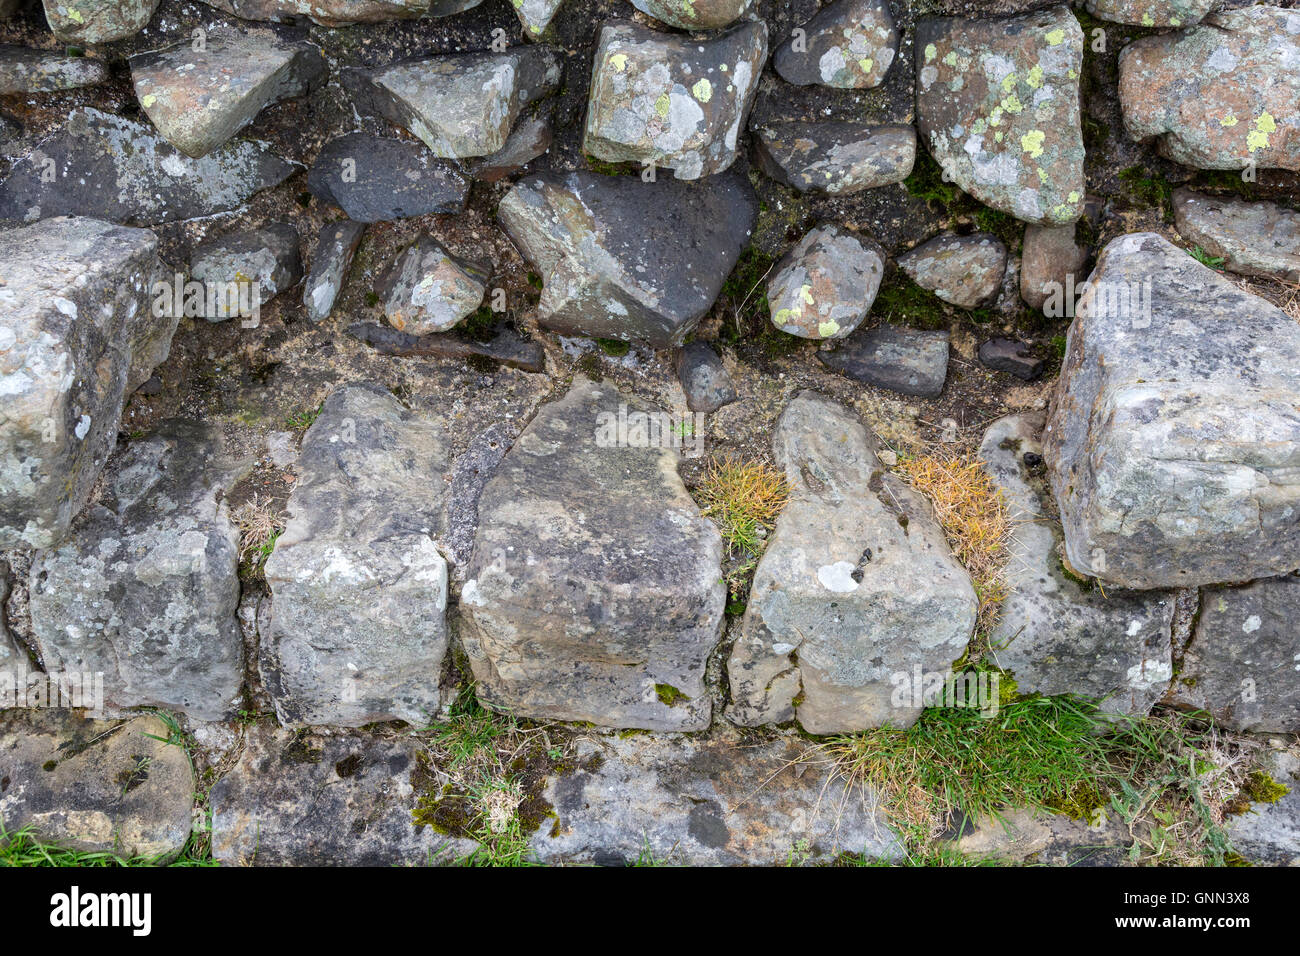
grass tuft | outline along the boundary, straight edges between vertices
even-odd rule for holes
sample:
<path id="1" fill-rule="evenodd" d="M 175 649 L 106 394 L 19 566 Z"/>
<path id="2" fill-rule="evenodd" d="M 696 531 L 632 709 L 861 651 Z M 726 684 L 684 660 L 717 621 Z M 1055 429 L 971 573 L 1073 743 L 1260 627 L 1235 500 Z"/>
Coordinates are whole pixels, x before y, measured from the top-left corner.
<path id="1" fill-rule="evenodd" d="M 232 516 L 240 532 L 239 562 L 246 572 L 246 577 L 254 578 L 262 574 L 266 561 L 274 550 L 275 544 L 285 527 L 283 516 L 272 509 L 273 501 L 259 499 L 258 493 L 254 493 L 253 497 L 233 512 Z"/>
<path id="2" fill-rule="evenodd" d="M 703 514 L 713 519 L 732 553 L 741 553 L 757 558 L 765 547 L 766 536 L 788 500 L 789 487 L 783 474 L 767 463 L 746 460 L 730 455 L 709 462 L 697 493 L 703 505 Z"/>

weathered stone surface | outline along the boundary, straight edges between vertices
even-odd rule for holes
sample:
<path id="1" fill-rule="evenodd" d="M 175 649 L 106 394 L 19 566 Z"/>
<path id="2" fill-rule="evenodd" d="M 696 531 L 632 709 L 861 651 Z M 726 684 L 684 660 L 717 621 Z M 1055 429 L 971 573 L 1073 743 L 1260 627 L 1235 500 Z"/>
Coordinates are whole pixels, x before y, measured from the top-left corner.
<path id="1" fill-rule="evenodd" d="M 38 554 L 30 576 L 31 625 L 39 655 L 50 672 L 104 673 L 105 703 L 114 708 L 153 706 L 179 710 L 205 720 L 219 720 L 234 713 L 243 677 L 243 649 L 236 614 L 240 591 L 238 576 L 239 533 L 222 498 L 252 463 L 227 461 L 219 431 L 207 426 L 170 419 L 148 438 L 135 441 L 107 469 L 103 496 L 74 524 L 67 544 Z"/>
<path id="2" fill-rule="evenodd" d="M 870 88 L 882 83 L 897 54 L 900 36 L 886 0 L 837 0 L 823 6 L 810 22 L 800 28 L 806 31 L 804 49 L 795 49 L 794 37 L 785 42 L 774 55 L 774 66 L 782 78 L 797 85 L 820 85 L 838 88 Z"/>
<path id="3" fill-rule="evenodd" d="M 309 5 L 300 0 L 202 0 L 208 5 L 248 20 L 294 21 L 305 19 L 318 24 L 331 27 L 344 26 L 356 23 L 373 23 L 385 21 L 450 16 L 479 5 L 483 0 L 314 0 Z"/>
<path id="4" fill-rule="evenodd" d="M 983 818 L 973 822 L 953 843 L 957 851 L 971 858 L 988 858 L 1006 862 L 1051 866 L 1123 866 L 1128 864 L 1128 849 L 1134 840 L 1122 821 L 1103 817 L 1095 823 L 1072 819 L 1068 816 L 1022 809 L 1005 809 L 998 818 Z"/>
<path id="5" fill-rule="evenodd" d="M 720 571 L 722 551 L 720 533 L 700 512 L 677 475 L 678 451 L 667 442 L 650 448 L 647 434 L 634 428 L 633 416 L 654 411 L 579 377 L 565 397 L 542 408 L 509 452 L 479 498 L 479 528 L 461 599 L 464 646 L 483 699 L 516 715 L 658 730 L 699 730 L 708 726 L 712 706 L 704 682 L 705 662 L 720 638 L 725 592 Z M 619 441 L 621 411 L 632 429 Z"/>
<path id="6" fill-rule="evenodd" d="M 545 284 L 537 310 L 541 325 L 569 334 L 645 341 L 658 349 L 681 344 L 713 304 L 749 240 L 758 211 L 757 198 L 746 179 L 733 175 L 710 178 L 706 183 L 688 184 L 666 179 L 647 184 L 638 177 L 604 176 L 580 171 L 561 176 L 550 173 L 521 180 L 502 201 L 497 212 L 502 225 L 523 254 L 542 274 Z"/>
<path id="7" fill-rule="evenodd" d="M 1064 526 L 1068 561 L 1080 573 L 1126 587 L 1151 588 L 1233 582 L 1289 572 L 1300 566 L 1300 414 L 1295 397 L 1300 391 L 1300 324 L 1269 303 L 1241 290 L 1156 234 L 1140 233 L 1116 238 L 1103 251 L 1083 299 L 1083 313 L 1073 321 L 1043 445 Z"/>
<path id="8" fill-rule="evenodd" d="M 937 397 L 942 391 L 946 379 L 950 336 L 947 331 L 927 331 L 889 325 L 881 325 L 852 335 L 832 351 L 820 351 L 817 356 L 825 365 L 859 382 L 909 395 L 927 398 Z"/>
<path id="9" fill-rule="evenodd" d="M 635 8 L 662 22 L 680 29 L 694 31 L 706 31 L 728 26 L 747 12 L 753 0 L 629 0 Z"/>
<path id="10" fill-rule="evenodd" d="M 1008 593 L 990 637 L 992 660 L 1015 678 L 1020 694 L 1077 694 L 1100 700 L 1102 712 L 1145 716 L 1168 690 L 1173 671 L 1171 645 L 1174 599 L 1169 591 L 1147 592 L 1086 588 L 1063 568 L 1060 556 L 1062 533 L 1051 507 L 1039 441 L 1043 415 L 1013 415 L 994 422 L 986 432 L 980 451 L 985 469 L 1000 489 L 1008 507 L 1012 528 L 1004 574 Z"/>
<path id="11" fill-rule="evenodd" d="M 564 0 L 512 0 L 517 15 L 524 28 L 524 36 L 530 39 L 535 38 L 544 33 Z"/>
<path id="12" fill-rule="evenodd" d="M 6 561 L 0 559 L 0 708 L 7 694 L 16 690 L 30 668 L 27 654 L 14 638 L 8 629 L 5 608 L 11 589 L 11 569 Z"/>
<path id="13" fill-rule="evenodd" d="M 1086 11 L 1098 18 L 1112 22 L 1150 27 L 1186 27 L 1197 23 L 1211 10 L 1220 4 L 1222 0 L 1086 0 Z"/>
<path id="14" fill-rule="evenodd" d="M 489 182 L 496 182 L 520 170 L 530 162 L 548 151 L 553 139 L 552 118 L 549 114 L 520 120 L 501 149 L 470 164 L 469 172 L 474 179 Z"/>
<path id="15" fill-rule="evenodd" d="M 1126 45 L 1119 58 L 1119 91 L 1127 133 L 1135 140 L 1156 139 L 1161 154 L 1181 164 L 1206 169 L 1280 168 L 1300 171 L 1300 10 L 1258 6 L 1212 14 L 1198 27 L 1145 38 Z"/>
<path id="16" fill-rule="evenodd" d="M 360 110 L 380 116 L 410 131 L 440 157 L 463 158 L 490 155 L 503 147 L 514 124 L 525 107 L 556 89 L 562 76 L 559 58 L 546 47 L 517 47 L 501 53 L 478 52 L 413 59 L 373 70 L 350 69 L 343 73 L 344 82 Z"/>
<path id="17" fill-rule="evenodd" d="M 796 121 L 770 124 L 756 130 L 755 150 L 760 166 L 768 176 L 801 192 L 822 191 L 835 195 L 848 195 L 866 189 L 902 182 L 912 173 L 916 154 L 916 135 L 913 127 L 896 125 L 877 126 L 836 121 L 810 122 Z"/>
<path id="18" fill-rule="evenodd" d="M 447 647 L 447 564 L 436 543 L 445 526 L 443 501 L 450 456 L 436 427 L 407 411 L 386 389 L 359 384 L 334 391 L 304 438 L 299 459 L 299 476 L 288 501 L 288 523 L 264 569 L 273 597 L 270 633 L 264 635 L 260 669 L 281 723 L 355 726 L 394 718 L 425 726 L 440 707 L 439 679 Z"/>
<path id="19" fill-rule="evenodd" d="M 432 237 L 424 233 L 401 254 L 379 284 L 377 291 L 384 303 L 385 317 L 394 328 L 417 335 L 446 331 L 474 312 L 482 303 L 490 276 L 491 264 L 486 262 L 471 262 L 454 256 Z"/>
<path id="20" fill-rule="evenodd" d="M 152 283 L 165 278 L 154 234 L 84 218 L 59 218 L 0 233 L 0 378 L 0 547 L 29 546 L 42 549 L 56 544 L 84 504 L 116 441 L 118 424 L 126 398 L 166 359 L 178 319 L 153 315 Z"/>
<path id="21" fill-rule="evenodd" d="M 105 61 L 84 57 L 73 57 L 6 44 L 0 44 L 0 95 L 23 93 L 37 93 L 97 85 L 108 79 L 108 69 Z"/>
<path id="22" fill-rule="evenodd" d="M 473 851 L 474 842 L 448 837 L 413 822 L 412 816 L 423 771 L 417 762 L 418 743 L 406 736 L 376 736 L 362 732 L 292 731 L 260 723 L 248 732 L 237 765 L 211 788 L 213 855 L 221 864 L 279 866 L 360 866 L 425 865 L 431 862 L 447 862 Z"/>
<path id="23" fill-rule="evenodd" d="M 195 280 L 223 287 L 230 283 L 251 282 L 249 305 L 255 291 L 259 304 L 264 304 L 281 292 L 296 285 L 303 276 L 298 233 L 292 225 L 282 222 L 269 224 L 261 228 L 237 232 L 213 238 L 197 246 L 192 254 L 190 273 Z M 213 322 L 233 318 L 238 312 L 237 303 L 219 297 L 214 314 L 204 316 Z"/>
<path id="24" fill-rule="evenodd" d="M 495 336 L 485 341 L 453 331 L 419 336 L 399 331 L 389 326 L 376 323 L 354 323 L 347 328 L 349 334 L 365 342 L 381 354 L 408 357 L 428 357 L 466 359 L 473 357 L 484 358 L 511 367 L 531 372 L 543 372 L 546 366 L 545 353 L 538 342 L 523 338 L 507 326 L 498 326 Z"/>
<path id="25" fill-rule="evenodd" d="M 968 575 L 952 555 L 927 500 L 880 467 L 874 439 L 856 416 L 817 394 L 803 391 L 784 410 L 774 435 L 774 454 L 791 487 L 791 495 L 755 573 L 749 600 L 728 666 L 732 704 L 727 714 L 733 722 L 748 726 L 796 720 L 814 735 L 847 732 L 886 725 L 905 728 L 918 718 L 923 704 L 898 690 L 909 686 L 914 667 L 947 677 L 973 633 L 977 603 Z"/>
<path id="26" fill-rule="evenodd" d="M 1173 192 L 1173 205 L 1177 231 L 1187 240 L 1197 245 L 1211 257 L 1222 257 L 1224 269 L 1247 275 L 1272 276 L 1293 282 L 1300 282 L 1300 214 L 1270 202 L 1249 202 L 1233 199 L 1221 199 L 1181 187 Z"/>
<path id="27" fill-rule="evenodd" d="M 1058 290 L 1063 297 L 1067 289 L 1081 288 L 1086 277 L 1085 272 L 1089 251 L 1075 242 L 1075 224 L 1060 227 L 1031 225 L 1026 227 L 1023 242 L 1020 278 L 1020 294 L 1025 303 L 1036 309 L 1042 309 Z"/>
<path id="28" fill-rule="evenodd" d="M 738 396 L 729 376 L 718 355 L 708 344 L 701 342 L 691 342 L 683 347 L 677 361 L 677 373 L 687 400 L 687 407 L 691 412 L 711 413 L 735 401 Z"/>
<path id="29" fill-rule="evenodd" d="M 736 160 L 738 139 L 757 91 L 757 83 L 767 56 L 767 27 L 762 21 L 748 21 L 718 36 L 702 40 L 656 32 L 629 22 L 612 22 L 602 28 L 595 57 L 583 147 L 589 155 L 611 162 L 632 162 L 672 169 L 677 179 L 698 179 L 726 170 Z"/>
<path id="30" fill-rule="evenodd" d="M 64 709 L 13 709 L 0 712 L 0 818 L 10 833 L 30 824 L 42 840 L 89 852 L 110 852 L 126 858 L 168 859 L 180 851 L 190 836 L 195 782 L 184 747 L 164 743 L 172 736 L 163 721 L 149 714 L 122 721 L 88 720 Z"/>
<path id="31" fill-rule="evenodd" d="M 424 215 L 454 213 L 464 208 L 469 191 L 469 181 L 455 163 L 438 158 L 420 143 L 378 137 L 357 131 L 330 141 L 320 152 L 308 175 L 308 187 L 318 198 L 339 206 L 355 222 L 370 223 Z"/>
<path id="32" fill-rule="evenodd" d="M 554 827 L 543 826 L 529 842 L 540 862 L 619 865 L 653 861 L 667 865 L 788 865 L 793 861 L 826 864 L 841 854 L 861 855 L 869 859 L 894 859 L 901 850 L 873 794 L 834 776 L 828 763 L 797 738 L 781 738 L 758 743 L 724 730 L 705 738 L 664 738 L 651 735 L 585 737 L 578 742 L 579 764 L 596 767 L 549 779 L 545 797 L 557 813 Z"/>
<path id="33" fill-rule="evenodd" d="M 1084 210 L 1084 149 L 1081 129 L 1079 83 L 1085 37 L 1069 7 L 1061 5 L 1015 17 L 972 20 L 950 18 L 922 20 L 917 25 L 917 113 L 920 138 L 957 186 L 987 205 L 1032 224 L 1060 224 L 1076 221 Z"/>
<path id="34" fill-rule="evenodd" d="M 271 30 L 213 31 L 199 50 L 188 40 L 166 50 L 138 54 L 129 60 L 136 97 L 147 115 L 166 140 L 190 157 L 202 157 L 228 141 L 266 106 L 302 95 L 325 79 L 327 68 L 319 49 L 310 43 L 286 41 Z"/>
<path id="35" fill-rule="evenodd" d="M 1026 381 L 1032 381 L 1040 377 L 1047 365 L 1046 359 L 1036 356 L 1029 345 L 1016 339 L 1002 338 L 988 339 L 979 346 L 979 360 L 986 366 L 996 371 L 1002 371 Z"/>
<path id="36" fill-rule="evenodd" d="M 284 181 L 296 168 L 249 141 L 234 142 L 199 160 L 186 157 L 156 134 L 150 126 L 88 108 L 74 111 L 63 126 L 18 163 L 0 186 L 0 218 L 30 221 L 59 215 L 88 215 L 126 224 L 145 225 L 193 218 L 235 209 L 256 192 Z M 41 174 L 51 169 L 57 173 L 54 179 L 46 182 Z"/>
<path id="37" fill-rule="evenodd" d="M 99 44 L 126 38 L 138 32 L 147 25 L 158 5 L 159 0 L 43 0 L 45 16 L 52 31 L 59 40 L 71 43 Z"/>
<path id="38" fill-rule="evenodd" d="M 843 338 L 859 326 L 874 302 L 884 271 L 887 256 L 875 242 L 828 223 L 815 228 L 794 245 L 777 266 L 766 288 L 772 322 L 780 330 L 803 338 L 820 339 Z"/>
<path id="39" fill-rule="evenodd" d="M 1271 754 L 1266 762 L 1274 781 L 1290 788 L 1275 804 L 1256 803 L 1246 812 L 1227 821 L 1225 827 L 1233 848 L 1249 861 L 1258 864 L 1300 867 L 1300 758 L 1293 752 L 1282 751 Z"/>
<path id="40" fill-rule="evenodd" d="M 1201 590 L 1200 611 L 1192 637 L 1183 657 L 1183 666 L 1174 688 L 1174 702 L 1189 708 L 1208 711 L 1223 726 L 1246 731 L 1300 733 L 1300 645 L 1297 641 L 1297 622 L 1300 618 L 1300 577 L 1290 575 L 1260 579 L 1240 587 L 1214 587 Z"/>
<path id="41" fill-rule="evenodd" d="M 938 235 L 897 258 L 899 267 L 920 286 L 945 301 L 962 308 L 972 309 L 988 302 L 999 292 L 1006 269 L 1007 249 L 1000 240 L 987 232 L 962 236 L 949 233 Z"/>
<path id="42" fill-rule="evenodd" d="M 365 228 L 364 223 L 345 221 L 324 224 L 312 259 L 311 270 L 304 284 L 303 300 L 309 320 L 318 323 L 328 318 L 341 291 L 353 258 L 362 238 Z"/>

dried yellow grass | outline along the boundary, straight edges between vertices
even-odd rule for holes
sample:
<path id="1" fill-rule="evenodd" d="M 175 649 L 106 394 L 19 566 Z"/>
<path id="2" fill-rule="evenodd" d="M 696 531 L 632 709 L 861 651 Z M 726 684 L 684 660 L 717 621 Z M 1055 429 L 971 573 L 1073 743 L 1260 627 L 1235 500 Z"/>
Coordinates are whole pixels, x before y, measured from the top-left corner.
<path id="1" fill-rule="evenodd" d="M 783 473 L 762 461 L 745 461 L 733 455 L 710 460 L 696 493 L 704 515 L 714 520 L 732 552 L 743 551 L 755 557 L 762 551 L 766 532 L 771 529 L 788 500 L 790 489 Z"/>
<path id="2" fill-rule="evenodd" d="M 1013 524 L 1006 501 L 974 453 L 960 450 L 943 450 L 940 446 L 923 454 L 902 459 L 898 468 L 906 481 L 929 498 L 956 557 L 969 573 L 979 601 L 978 628 L 986 635 L 995 622 L 1002 602 L 1008 596 L 1004 572 L 1009 556 L 1009 541 Z"/>

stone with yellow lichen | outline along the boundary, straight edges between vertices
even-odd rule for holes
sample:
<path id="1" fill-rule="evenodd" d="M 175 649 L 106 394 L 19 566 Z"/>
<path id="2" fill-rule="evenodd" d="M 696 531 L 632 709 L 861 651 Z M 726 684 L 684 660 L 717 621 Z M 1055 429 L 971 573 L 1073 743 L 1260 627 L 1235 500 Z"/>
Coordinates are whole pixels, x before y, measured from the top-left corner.
<path id="1" fill-rule="evenodd" d="M 803 338 L 820 339 L 843 338 L 853 331 L 867 315 L 879 289 L 886 257 L 875 242 L 833 225 L 823 225 L 809 232 L 780 262 L 767 286 L 767 292 L 772 321 L 778 329 Z"/>

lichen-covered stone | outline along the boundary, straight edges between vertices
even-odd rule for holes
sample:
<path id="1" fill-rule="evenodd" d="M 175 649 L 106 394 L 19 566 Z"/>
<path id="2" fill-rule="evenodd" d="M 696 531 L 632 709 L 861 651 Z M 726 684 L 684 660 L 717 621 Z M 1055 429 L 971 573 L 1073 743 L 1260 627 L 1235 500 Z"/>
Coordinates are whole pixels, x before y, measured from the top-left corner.
<path id="1" fill-rule="evenodd" d="M 357 23 L 375 23 L 394 20 L 446 17 L 478 6 L 483 0 L 313 0 L 309 3 L 299 0 L 202 0 L 208 5 L 248 20 L 295 21 L 304 19 L 328 27 L 346 26 Z"/>
<path id="2" fill-rule="evenodd" d="M 938 330 L 918 330 L 886 324 L 871 329 L 861 330 L 848 337 L 833 350 L 819 351 L 817 356 L 826 366 L 859 382 L 913 396 L 935 398 L 941 393 L 946 380 L 950 346 L 950 332 Z"/>
<path id="3" fill-rule="evenodd" d="M 1139 233 L 1116 238 L 1102 252 L 1071 330 L 1042 445 L 1064 528 L 1068 562 L 1078 573 L 1130 588 L 1190 587 L 1287 573 L 1300 566 L 1300 365 L 1300 324 L 1281 310 L 1240 289 L 1155 233 Z"/>
<path id="4" fill-rule="evenodd" d="M 837 775 L 832 765 L 810 756 L 808 744 L 792 737 L 756 741 L 735 730 L 716 729 L 707 737 L 666 737 L 650 734 L 586 736 L 578 742 L 576 770 L 546 780 L 545 798 L 555 811 L 555 823 L 541 827 L 529 843 L 539 862 L 625 866 L 650 858 L 669 866 L 788 865 L 794 857 L 813 865 L 828 863 L 847 853 L 870 859 L 895 859 L 902 850 L 885 820 L 883 809 L 874 792 Z"/>
<path id="5" fill-rule="evenodd" d="M 490 263 L 469 261 L 453 255 L 432 237 L 426 234 L 421 236 L 399 256 L 377 287 L 387 320 L 396 329 L 418 335 L 446 331 L 474 312 L 482 303 L 491 271 Z"/>
<path id="6" fill-rule="evenodd" d="M 338 205 L 354 222 L 369 223 L 433 214 L 456 213 L 464 208 L 469 192 L 469 180 L 454 162 L 438 158 L 423 143 L 383 138 L 356 131 L 330 141 L 319 153 L 308 175 L 308 187 L 319 199 Z"/>
<path id="7" fill-rule="evenodd" d="M 66 544 L 40 553 L 32 567 L 29 587 L 32 630 L 38 652 L 50 672 L 103 673 L 105 703 L 112 708 L 151 706 L 177 710 L 205 720 L 220 720 L 234 713 L 243 680 L 243 648 L 236 613 L 239 597 L 239 533 L 222 498 L 252 464 L 227 459 L 219 430 L 206 426 L 169 419 L 149 437 L 135 441 L 109 466 L 102 496 L 76 521 Z"/>
<path id="8" fill-rule="evenodd" d="M 511 0 L 520 21 L 524 28 L 524 34 L 526 38 L 531 39 L 541 36 L 546 30 L 564 0 Z"/>
<path id="9" fill-rule="evenodd" d="M 85 57 L 74 57 L 5 44 L 0 46 L 0 95 L 48 92 L 96 85 L 106 81 L 109 75 L 106 61 Z"/>
<path id="10" fill-rule="evenodd" d="M 1119 59 L 1119 92 L 1126 130 L 1135 141 L 1156 138 L 1161 155 L 1184 165 L 1205 169 L 1281 168 L 1300 172 L 1300 11 L 1273 6 L 1258 6 L 1210 14 L 1200 26 L 1137 40 L 1124 48 Z"/>
<path id="11" fill-rule="evenodd" d="M 100 44 L 129 37 L 146 27 L 160 0 L 43 0 L 44 11 L 51 30 L 59 40 L 68 43 Z"/>
<path id="12" fill-rule="evenodd" d="M 1174 702 L 1187 708 L 1209 712 L 1220 725 L 1245 732 L 1300 733 L 1300 645 L 1297 641 L 1297 623 L 1300 619 L 1300 575 L 1263 578 L 1239 587 L 1210 587 L 1202 590 L 1195 630 L 1183 656 L 1183 665 L 1173 691 Z"/>
<path id="13" fill-rule="evenodd" d="M 168 278 L 157 254 L 157 238 L 147 230 L 126 228 L 87 218 L 58 218 L 0 233 L 0 397 L 0 549 L 24 545 L 45 549 L 58 543 L 83 505 L 116 443 L 119 421 L 126 398 L 166 359 L 178 318 L 154 314 L 152 284 Z"/>
<path id="14" fill-rule="evenodd" d="M 0 819 L 10 834 L 30 825 L 39 840 L 86 852 L 100 852 L 164 863 L 180 851 L 191 835 L 195 779 L 184 747 L 172 745 L 170 728 L 155 715 L 142 715 L 126 721 L 90 720 L 64 709 L 12 709 L 0 712 Z"/>
<path id="15" fill-rule="evenodd" d="M 1046 226 L 1030 225 L 1025 228 L 1022 250 L 1020 278 L 1020 294 L 1025 303 L 1036 309 L 1042 309 L 1049 300 L 1059 295 L 1063 303 L 1066 290 L 1081 288 L 1086 278 L 1085 272 L 1089 250 L 1077 244 L 1075 224 L 1064 226 Z"/>
<path id="16" fill-rule="evenodd" d="M 762 21 L 748 21 L 716 37 L 700 40 L 652 31 L 630 22 L 607 23 L 601 30 L 593 70 L 583 148 L 588 154 L 609 162 L 632 162 L 672 169 L 677 179 L 699 179 L 725 170 L 736 160 L 738 139 L 757 91 L 757 83 L 767 56 L 767 27 Z"/>
<path id="17" fill-rule="evenodd" d="M 191 258 L 190 274 L 193 279 L 222 288 L 234 283 L 252 283 L 244 304 L 219 295 L 212 313 L 204 316 L 212 322 L 236 317 L 242 304 L 251 305 L 254 292 L 260 305 L 270 301 L 274 296 L 298 283 L 303 275 L 297 230 L 289 222 L 270 223 L 260 229 L 244 230 L 210 239 L 196 247 Z"/>
<path id="18" fill-rule="evenodd" d="M 721 577 L 722 539 L 687 492 L 676 470 L 680 454 L 669 439 L 652 443 L 645 415 L 659 412 L 579 377 L 565 397 L 541 408 L 488 482 L 478 502 L 479 527 L 461 599 L 462 640 L 483 700 L 518 716 L 660 730 L 701 730 L 708 727 L 712 705 L 704 681 L 706 661 L 720 638 L 726 589 Z"/>
<path id="19" fill-rule="evenodd" d="M 320 322 L 328 318 L 341 291 L 353 258 L 362 238 L 365 228 L 363 223 L 343 221 L 323 224 L 312 260 L 311 270 L 304 284 L 303 300 L 309 321 Z"/>
<path id="20" fill-rule="evenodd" d="M 794 35 L 778 49 L 774 57 L 775 68 L 782 78 L 797 85 L 819 85 L 837 88 L 871 88 L 882 84 L 897 54 L 900 36 L 886 0 L 837 0 L 824 5 L 808 23 L 802 26 L 803 41 L 797 49 Z"/>
<path id="21" fill-rule="evenodd" d="M 228 141 L 267 105 L 302 95 L 325 79 L 327 68 L 319 49 L 310 43 L 286 41 L 271 30 L 213 31 L 198 50 L 190 40 L 161 51 L 138 54 L 129 61 L 136 96 L 144 111 L 165 139 L 190 157 L 202 157 Z"/>
<path id="22" fill-rule="evenodd" d="M 1300 213 L 1267 201 L 1255 202 L 1219 198 L 1181 187 L 1172 194 L 1176 228 L 1183 238 L 1201 248 L 1208 256 L 1222 258 L 1222 268 L 1241 274 L 1276 277 L 1291 282 L 1300 282 Z"/>
<path id="23" fill-rule="evenodd" d="M 921 140 L 955 184 L 988 206 L 1030 223 L 1059 225 L 1077 220 L 1084 210 L 1084 148 L 1081 129 L 1079 85 L 1084 43 L 1082 28 L 1067 6 L 1060 5 L 1015 17 L 968 20 L 952 18 L 921 20 L 916 30 L 917 116 Z"/>
<path id="24" fill-rule="evenodd" d="M 516 47 L 501 53 L 479 52 L 412 59 L 372 70 L 351 69 L 344 72 L 344 82 L 359 110 L 381 116 L 411 132 L 441 158 L 464 158 L 484 156 L 501 150 L 524 107 L 557 89 L 561 75 L 560 59 L 548 47 Z"/>
<path id="25" fill-rule="evenodd" d="M 924 702 L 899 691 L 911 687 L 914 668 L 946 678 L 968 643 L 974 628 L 977 603 L 968 575 L 953 556 L 927 500 L 880 467 L 875 440 L 856 416 L 824 397 L 804 391 L 789 404 L 777 424 L 772 447 L 792 491 L 760 562 L 727 671 L 731 692 L 730 720 L 747 726 L 798 721 L 807 732 L 821 734 L 852 732 L 885 725 L 907 727 L 919 716 Z"/>
<path id="26" fill-rule="evenodd" d="M 1292 751 L 1279 750 L 1267 753 L 1262 761 L 1274 782 L 1288 788 L 1274 803 L 1256 802 L 1246 812 L 1225 821 L 1225 830 L 1234 850 L 1254 864 L 1300 867 L 1300 756 Z"/>
<path id="27" fill-rule="evenodd" d="M 1076 694 L 1100 700 L 1103 713 L 1146 715 L 1168 690 L 1173 672 L 1171 640 L 1175 596 L 1169 591 L 1129 591 L 1088 587 L 1064 570 L 1059 551 L 1063 533 L 1051 506 L 1038 438 L 1044 420 L 1041 414 L 1008 416 L 993 423 L 985 434 L 979 456 L 1004 498 L 1012 524 L 1003 573 L 1008 591 L 990 635 L 990 662 L 1011 675 L 1020 694 Z"/>
<path id="28" fill-rule="evenodd" d="M 999 292 L 1006 269 L 1007 251 L 1001 240 L 988 233 L 976 233 L 964 236 L 946 233 L 933 238 L 898 257 L 898 266 L 920 286 L 944 301 L 962 308 L 973 309 L 987 303 Z"/>
<path id="29" fill-rule="evenodd" d="M 86 107 L 72 112 L 66 123 L 17 163 L 0 186 L 0 217 L 29 222 L 53 216 L 85 215 L 131 225 L 146 225 L 194 218 L 236 209 L 255 193 L 284 181 L 296 168 L 268 152 L 263 146 L 247 141 L 231 143 L 200 159 L 189 158 L 167 143 L 148 125 Z M 44 175 L 55 170 L 53 179 Z"/>
<path id="30" fill-rule="evenodd" d="M 439 683 L 447 645 L 447 564 L 436 543 L 445 526 L 443 502 L 450 457 L 437 427 L 406 410 L 386 389 L 358 384 L 333 391 L 303 440 L 296 480 L 288 502 L 288 523 L 264 569 L 273 598 L 269 633 L 264 633 L 260 669 L 282 725 L 317 724 L 351 726 L 399 718 L 424 727 L 436 714 L 441 702 Z"/>
<path id="31" fill-rule="evenodd" d="M 550 173 L 521 180 L 501 202 L 497 212 L 503 228 L 546 282 L 536 311 L 541 325 L 569 334 L 644 341 L 657 348 L 680 345 L 714 303 L 750 238 L 758 211 L 758 202 L 748 181 L 736 175 L 717 176 L 695 185 L 665 178 L 649 184 L 636 177 L 575 172 L 564 175 Z"/>
<path id="32" fill-rule="evenodd" d="M 772 323 L 779 329 L 802 338 L 819 339 L 843 338 L 853 331 L 866 316 L 878 292 L 887 256 L 876 243 L 829 223 L 816 228 L 804 236 L 777 265 L 766 289 Z"/>
<path id="33" fill-rule="evenodd" d="M 914 127 L 897 125 L 873 126 L 858 123 L 829 121 L 811 122 L 794 121 L 767 124 L 755 131 L 755 151 L 763 171 L 772 178 L 801 192 L 823 191 L 835 195 L 848 195 L 867 189 L 901 182 L 911 175 L 916 157 L 916 136 Z"/>
<path id="34" fill-rule="evenodd" d="M 664 23 L 684 30 L 699 31 L 713 30 L 728 26 L 747 12 L 753 0 L 629 0 L 635 8 Z"/>
<path id="35" fill-rule="evenodd" d="M 1223 0 L 1086 0 L 1086 10 L 1092 15 L 1111 22 L 1149 27 L 1184 27 L 1196 24 L 1214 8 L 1220 5 Z"/>
<path id="36" fill-rule="evenodd" d="M 474 179 L 487 182 L 496 182 L 519 171 L 533 160 L 547 152 L 553 140 L 552 115 L 546 114 L 521 119 L 516 125 L 502 148 L 494 153 L 476 160 L 469 165 L 468 171 Z"/>

